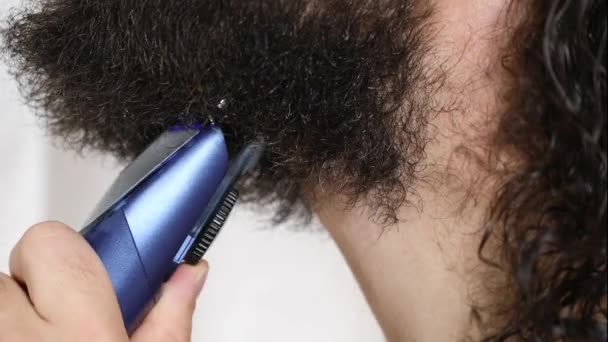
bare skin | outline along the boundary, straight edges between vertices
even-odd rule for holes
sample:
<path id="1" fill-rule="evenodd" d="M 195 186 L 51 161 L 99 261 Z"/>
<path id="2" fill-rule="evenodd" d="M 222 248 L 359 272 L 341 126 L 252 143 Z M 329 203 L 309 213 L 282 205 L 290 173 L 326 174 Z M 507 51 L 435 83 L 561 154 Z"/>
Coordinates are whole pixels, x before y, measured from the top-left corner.
<path id="1" fill-rule="evenodd" d="M 130 339 L 125 330 L 116 298 L 107 274 L 99 258 L 80 234 L 58 222 L 46 222 L 34 226 L 27 231 L 12 251 L 10 258 L 10 276 L 0 272 L 0 341 L 21 341 L 25 342 L 44 341 L 152 341 L 185 342 L 190 341 L 192 318 L 196 300 L 203 286 L 208 268 L 206 261 L 195 266 L 183 265 L 179 267 L 168 282 L 164 285 L 160 299 Z"/>
<path id="2" fill-rule="evenodd" d="M 317 210 L 322 222 L 330 232 L 347 260 L 389 341 L 456 341 L 475 334 L 470 324 L 470 306 L 476 291 L 476 270 L 481 266 L 477 254 L 483 216 L 491 195 L 491 177 L 482 183 L 475 182 L 486 175 L 459 152 L 462 147 L 477 149 L 471 141 L 477 141 L 483 147 L 484 134 L 490 133 L 492 128 L 487 124 L 497 110 L 496 100 L 500 75 L 492 61 L 498 50 L 500 38 L 506 30 L 504 26 L 502 1 L 437 1 L 438 34 L 433 44 L 441 48 L 433 58 L 446 61 L 449 89 L 460 89 L 460 93 L 445 93 L 445 100 L 455 100 L 463 106 L 457 113 L 439 113 L 431 123 L 436 129 L 435 138 L 427 149 L 427 168 L 415 190 L 418 195 L 411 198 L 413 204 L 402 207 L 399 213 L 401 222 L 387 228 L 371 220 L 363 202 L 354 208 L 345 208 L 340 198 L 326 198 Z"/>

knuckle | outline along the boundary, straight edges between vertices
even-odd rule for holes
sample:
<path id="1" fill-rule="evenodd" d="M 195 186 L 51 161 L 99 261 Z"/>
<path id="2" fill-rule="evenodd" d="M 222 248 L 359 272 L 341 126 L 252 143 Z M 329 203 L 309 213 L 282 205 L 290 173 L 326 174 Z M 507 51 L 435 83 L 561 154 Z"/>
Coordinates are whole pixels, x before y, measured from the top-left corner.
<path id="1" fill-rule="evenodd" d="M 30 251 L 38 251 L 47 249 L 49 245 L 52 245 L 54 241 L 61 239 L 65 239 L 66 235 L 71 234 L 71 229 L 60 222 L 52 221 L 37 224 L 29 228 L 22 237 L 20 243 L 22 249 Z"/>
<path id="2" fill-rule="evenodd" d="M 71 277 L 88 281 L 96 281 L 100 276 L 101 264 L 92 250 L 86 243 L 82 243 L 80 235 L 63 223 L 55 221 L 50 221 L 37 224 L 28 229 L 21 239 L 15 257 L 26 261 L 27 265 L 35 261 L 54 260 L 48 264 L 64 271 Z M 61 262 L 56 261 L 60 258 Z"/>
<path id="3" fill-rule="evenodd" d="M 25 243 L 36 244 L 41 242 L 45 242 L 49 239 L 53 239 L 65 236 L 65 234 L 71 233 L 71 229 L 63 223 L 55 221 L 49 221 L 36 224 L 29 228 L 23 236 L 23 242 Z"/>
<path id="4" fill-rule="evenodd" d="M 65 237 L 68 233 L 69 228 L 68 227 L 58 222 L 53 221 L 49 222 L 45 222 L 34 225 L 25 231 L 20 240 L 11 253 L 11 259 L 15 259 L 27 263 L 34 260 L 45 260 L 45 256 L 53 249 L 57 249 L 60 242 L 65 239 Z"/>

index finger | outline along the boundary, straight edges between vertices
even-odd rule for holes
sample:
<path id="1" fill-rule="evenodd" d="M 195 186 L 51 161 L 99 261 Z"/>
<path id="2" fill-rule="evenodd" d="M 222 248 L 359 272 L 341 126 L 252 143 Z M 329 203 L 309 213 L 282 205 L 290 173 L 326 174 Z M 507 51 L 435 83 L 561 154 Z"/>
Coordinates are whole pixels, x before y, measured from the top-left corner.
<path id="1" fill-rule="evenodd" d="M 88 335 L 98 332 L 106 335 L 112 332 L 123 332 L 124 328 L 116 297 L 108 276 L 101 261 L 81 235 L 61 223 L 49 222 L 31 227 L 14 248 L 10 257 L 10 270 L 13 277 L 25 285 L 33 306 L 42 318 L 53 325 L 59 326 L 72 333 Z"/>

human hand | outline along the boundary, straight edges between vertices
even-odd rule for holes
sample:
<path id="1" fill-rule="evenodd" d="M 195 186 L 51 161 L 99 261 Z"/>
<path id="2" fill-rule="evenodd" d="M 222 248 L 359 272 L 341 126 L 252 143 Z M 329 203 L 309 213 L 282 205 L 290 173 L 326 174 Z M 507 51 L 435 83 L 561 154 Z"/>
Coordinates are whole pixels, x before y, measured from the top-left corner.
<path id="1" fill-rule="evenodd" d="M 82 236 L 65 225 L 55 222 L 47 222 L 33 226 L 28 230 L 14 248 L 10 256 L 10 276 L 0 272 L 0 342 L 19 341 L 106 342 L 126 341 L 141 342 L 190 342 L 192 319 L 196 300 L 204 283 L 208 269 L 207 263 L 203 261 L 196 266 L 180 265 L 168 282 L 164 284 L 159 300 L 130 339 L 125 330 L 116 297 L 109 278 L 100 259 Z"/>

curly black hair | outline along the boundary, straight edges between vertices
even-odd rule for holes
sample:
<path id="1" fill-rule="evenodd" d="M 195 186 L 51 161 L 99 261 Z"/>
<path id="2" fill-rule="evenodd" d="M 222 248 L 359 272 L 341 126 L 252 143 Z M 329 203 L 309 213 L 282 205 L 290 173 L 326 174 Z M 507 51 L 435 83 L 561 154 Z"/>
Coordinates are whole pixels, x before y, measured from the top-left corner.
<path id="1" fill-rule="evenodd" d="M 240 188 L 245 199 L 278 204 L 278 218 L 310 212 L 307 197 L 310 180 L 323 178 L 325 190 L 348 194 L 354 202 L 360 196 L 369 196 L 387 219 L 394 219 L 396 210 L 404 201 L 424 152 L 427 102 L 435 82 L 421 68 L 428 32 L 424 24 L 429 10 L 410 1 L 291 0 L 219 1 L 182 0 L 178 1 L 153 0 L 59 1 L 37 0 L 10 16 L 4 33 L 6 54 L 30 104 L 37 107 L 54 135 L 64 138 L 72 148 L 87 147 L 108 152 L 127 160 L 139 154 L 154 137 L 172 125 L 201 123 L 211 114 L 221 125 L 233 153 L 252 140 L 264 140 L 267 148 L 257 173 Z"/>
<path id="2" fill-rule="evenodd" d="M 424 164 L 427 131 L 434 92 L 441 87 L 444 75 L 426 71 L 423 60 L 434 30 L 427 22 L 432 13 L 419 0 L 297 0 L 215 1 L 193 0 L 108 0 L 104 1 L 36 0 L 31 8 L 12 14 L 4 31 L 5 51 L 26 96 L 55 133 L 77 147 L 92 147 L 128 159 L 138 154 L 150 140 L 171 125 L 200 122 L 209 112 L 223 124 L 231 149 L 235 150 L 248 141 L 263 139 L 270 149 L 253 178 L 246 181 L 248 199 L 278 202 L 281 216 L 310 210 L 309 187 L 321 180 L 328 190 L 346 194 L 353 202 L 363 196 L 391 222 L 398 207 L 404 203 Z M 513 13 L 521 17 L 502 62 L 510 78 L 504 98 L 509 107 L 501 113 L 491 153 L 514 161 L 512 169 L 496 171 L 502 183 L 488 211 L 484 238 L 479 249 L 480 258 L 507 278 L 508 296 L 493 296 L 507 302 L 475 307 L 473 312 L 486 340 L 563 341 L 607 340 L 606 222 L 606 48 L 606 0 L 513 0 Z M 225 99 L 228 107 L 218 108 L 216 104 Z"/>
<path id="3" fill-rule="evenodd" d="M 605 341 L 607 337 L 607 234 L 607 156 L 606 151 L 607 93 L 606 82 L 607 2 L 603 0 L 536 0 L 513 6 L 524 13 L 524 20 L 514 36 L 503 63 L 512 77 L 512 84 L 505 96 L 510 99 L 508 109 L 501 117 L 495 138 L 496 148 L 492 153 L 516 156 L 516 166 L 504 180 L 489 211 L 487 227 L 479 252 L 481 259 L 509 274 L 510 283 L 508 290 L 516 296 L 508 303 L 499 303 L 492 319 L 498 322 L 497 329 L 487 337 L 488 341 L 522 340 L 527 341 Z M 491 241 L 499 241 L 500 253 L 496 256 Z"/>

